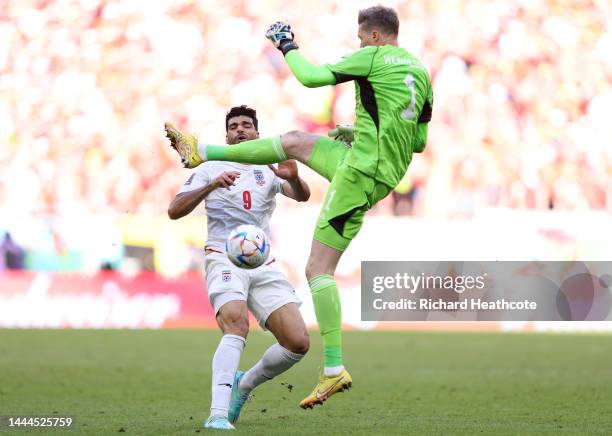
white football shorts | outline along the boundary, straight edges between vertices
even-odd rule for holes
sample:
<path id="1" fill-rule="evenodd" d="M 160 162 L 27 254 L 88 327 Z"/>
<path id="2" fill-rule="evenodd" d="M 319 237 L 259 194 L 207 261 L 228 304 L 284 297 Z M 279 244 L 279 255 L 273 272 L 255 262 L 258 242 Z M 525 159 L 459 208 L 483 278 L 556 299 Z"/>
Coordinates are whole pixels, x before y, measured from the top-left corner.
<path id="1" fill-rule="evenodd" d="M 224 253 L 213 252 L 205 256 L 205 269 L 209 301 L 213 307 L 216 315 L 221 307 L 230 301 L 247 301 L 247 306 L 250 312 L 254 315 L 262 329 L 267 330 L 265 324 L 270 314 L 279 308 L 289 303 L 294 303 L 301 306 L 301 301 L 297 296 L 292 286 L 282 272 L 270 262 L 252 270 L 240 268 L 231 263 Z"/>

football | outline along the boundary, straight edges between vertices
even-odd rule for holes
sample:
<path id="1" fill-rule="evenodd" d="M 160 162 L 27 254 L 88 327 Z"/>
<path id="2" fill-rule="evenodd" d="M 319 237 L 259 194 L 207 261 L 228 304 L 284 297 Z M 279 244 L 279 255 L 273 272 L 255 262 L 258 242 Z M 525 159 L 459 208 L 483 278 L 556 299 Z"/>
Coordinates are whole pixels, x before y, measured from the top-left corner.
<path id="1" fill-rule="evenodd" d="M 241 268 L 252 269 L 259 267 L 267 260 L 269 253 L 270 247 L 267 236 L 261 228 L 253 225 L 240 225 L 231 232 L 226 241 L 226 254 L 232 263 Z"/>

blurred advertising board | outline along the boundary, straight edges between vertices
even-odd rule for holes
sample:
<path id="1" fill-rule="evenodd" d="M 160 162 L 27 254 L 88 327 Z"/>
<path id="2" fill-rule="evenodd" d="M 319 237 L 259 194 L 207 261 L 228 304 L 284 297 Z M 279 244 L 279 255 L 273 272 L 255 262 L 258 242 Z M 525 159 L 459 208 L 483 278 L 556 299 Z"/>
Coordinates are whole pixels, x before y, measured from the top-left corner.
<path id="1" fill-rule="evenodd" d="M 154 328 L 177 327 L 208 327 L 215 324 L 213 312 L 207 300 L 203 276 L 195 273 L 169 279 L 151 272 L 144 272 L 132 277 L 128 277 L 115 272 L 103 272 L 93 275 L 70 273 L 24 272 L 0 272 L 0 327 L 31 328 Z"/>
<path id="2" fill-rule="evenodd" d="M 197 272 L 170 279 L 151 272 L 144 272 L 132 277 L 125 276 L 116 272 L 103 272 L 93 275 L 73 273 L 60 273 L 17 271 L 0 273 L 0 328 L 139 328 L 147 329 L 170 328 L 216 328 L 213 311 L 207 299 L 204 277 Z M 338 277 L 343 309 L 343 321 L 346 329 L 378 330 L 468 331 L 535 331 L 558 332 L 612 332 L 612 322 L 389 322 L 361 321 L 359 274 Z M 297 293 L 303 301 L 301 310 L 308 326 L 316 327 L 316 320 L 307 285 L 304 280 L 298 279 L 295 283 Z M 251 328 L 259 329 L 256 322 L 251 322 Z"/>

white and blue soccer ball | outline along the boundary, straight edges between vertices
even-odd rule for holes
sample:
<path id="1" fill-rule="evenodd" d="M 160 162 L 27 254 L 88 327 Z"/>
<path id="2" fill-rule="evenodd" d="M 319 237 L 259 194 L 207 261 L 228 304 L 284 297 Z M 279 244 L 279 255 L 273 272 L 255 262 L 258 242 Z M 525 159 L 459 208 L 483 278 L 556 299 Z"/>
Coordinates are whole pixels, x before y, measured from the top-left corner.
<path id="1" fill-rule="evenodd" d="M 252 269 L 259 267 L 266 261 L 269 255 L 270 247 L 267 236 L 261 228 L 253 225 L 240 225 L 230 233 L 226 241 L 226 252 L 227 256 L 232 263 L 241 268 Z"/>

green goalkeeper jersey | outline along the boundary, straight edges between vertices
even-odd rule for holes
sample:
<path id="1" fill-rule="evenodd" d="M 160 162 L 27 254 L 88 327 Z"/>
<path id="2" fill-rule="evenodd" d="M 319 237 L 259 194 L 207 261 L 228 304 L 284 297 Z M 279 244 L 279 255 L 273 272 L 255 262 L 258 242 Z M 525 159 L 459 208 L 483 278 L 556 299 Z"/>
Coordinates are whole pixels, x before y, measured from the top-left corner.
<path id="1" fill-rule="evenodd" d="M 284 56 L 293 73 L 302 84 L 309 87 L 316 87 L 340 83 L 353 80 L 356 87 L 356 106 L 355 139 L 352 150 L 344 160 L 347 164 L 371 177 L 394 188 L 403 177 L 414 152 L 422 152 L 426 144 L 428 123 L 431 118 L 433 99 L 431 83 L 428 72 L 418 59 L 402 48 L 392 45 L 383 46 L 367 46 L 345 56 L 338 63 L 321 66 L 312 64 L 305 59 L 298 50 L 291 50 Z"/>
<path id="2" fill-rule="evenodd" d="M 346 157 L 346 163 L 364 173 L 392 187 L 396 186 L 405 174 L 414 152 L 420 152 L 425 144 L 427 133 L 427 124 L 431 118 L 433 99 L 431 82 L 428 72 L 417 58 L 401 47 L 390 45 L 383 46 L 367 46 L 345 56 L 337 63 L 324 65 L 334 74 L 337 84 L 351 80 L 355 81 L 356 105 L 355 138 L 352 152 Z"/>

